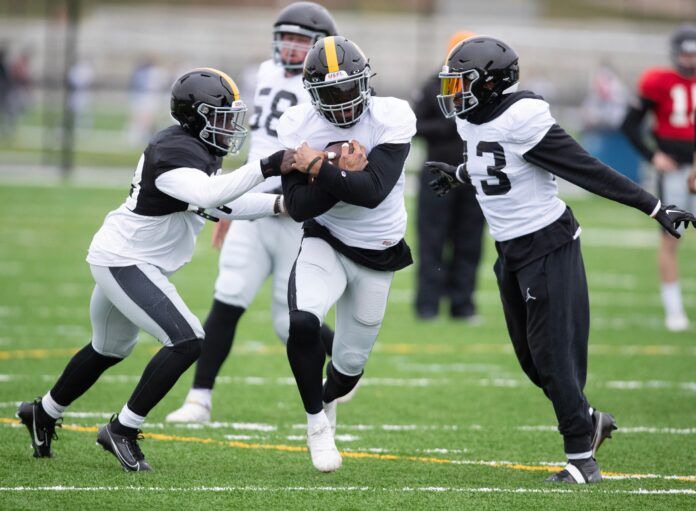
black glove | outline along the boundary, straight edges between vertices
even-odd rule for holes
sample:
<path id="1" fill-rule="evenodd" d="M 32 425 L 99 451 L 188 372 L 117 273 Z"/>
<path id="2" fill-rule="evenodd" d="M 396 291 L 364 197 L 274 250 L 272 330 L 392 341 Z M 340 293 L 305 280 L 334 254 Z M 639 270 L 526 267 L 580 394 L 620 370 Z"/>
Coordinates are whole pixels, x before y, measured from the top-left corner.
<path id="1" fill-rule="evenodd" d="M 283 161 L 285 150 L 280 150 L 261 160 L 260 163 L 262 173 L 265 179 L 272 176 L 281 176 L 281 166 Z"/>
<path id="2" fill-rule="evenodd" d="M 428 184 L 439 197 L 446 195 L 452 189 L 464 184 L 472 185 L 470 179 L 463 165 L 457 167 L 446 163 L 427 161 L 425 165 L 431 173 L 437 176 L 434 180 L 430 181 Z"/>
<path id="3" fill-rule="evenodd" d="M 676 238 L 680 238 L 681 236 L 677 230 L 683 222 L 685 229 L 691 221 L 691 224 L 696 228 L 696 217 L 691 213 L 673 205 L 666 206 L 662 205 L 654 217 L 662 226 L 667 232 Z"/>

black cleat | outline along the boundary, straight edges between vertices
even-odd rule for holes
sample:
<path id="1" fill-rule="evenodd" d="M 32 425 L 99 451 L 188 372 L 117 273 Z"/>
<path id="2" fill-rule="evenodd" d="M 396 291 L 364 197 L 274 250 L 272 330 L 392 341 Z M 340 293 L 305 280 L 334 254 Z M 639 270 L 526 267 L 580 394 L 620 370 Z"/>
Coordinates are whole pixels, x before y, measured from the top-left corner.
<path id="1" fill-rule="evenodd" d="M 33 456 L 36 458 L 49 458 L 53 456 L 51 448 L 51 443 L 53 439 L 59 439 L 55 431 L 56 426 L 61 427 L 61 423 L 62 419 L 56 420 L 52 419 L 45 421 L 41 421 L 37 416 L 37 408 L 40 406 L 41 400 L 40 396 L 30 403 L 26 402 L 21 402 L 16 415 L 27 428 L 31 438 L 31 444 L 34 451 Z"/>
<path id="2" fill-rule="evenodd" d="M 592 456 L 594 457 L 605 439 L 612 438 L 612 432 L 618 429 L 616 422 L 612 414 L 595 410 L 594 410 L 592 415 L 593 429 L 593 435 L 591 444 L 592 450 Z"/>
<path id="3" fill-rule="evenodd" d="M 138 440 L 143 438 L 142 433 L 139 429 L 136 436 L 130 437 L 114 433 L 112 429 L 112 425 L 118 415 L 114 415 L 111 419 L 110 423 L 99 429 L 97 437 L 97 444 L 102 446 L 105 450 L 111 453 L 118 459 L 125 471 L 150 471 L 151 467 L 147 462 L 138 444 Z"/>
<path id="4" fill-rule="evenodd" d="M 564 469 L 554 474 L 550 477 L 546 479 L 547 482 L 577 484 L 588 484 L 601 482 L 602 478 L 600 470 L 595 459 L 591 457 L 586 459 L 578 460 L 570 460 Z"/>

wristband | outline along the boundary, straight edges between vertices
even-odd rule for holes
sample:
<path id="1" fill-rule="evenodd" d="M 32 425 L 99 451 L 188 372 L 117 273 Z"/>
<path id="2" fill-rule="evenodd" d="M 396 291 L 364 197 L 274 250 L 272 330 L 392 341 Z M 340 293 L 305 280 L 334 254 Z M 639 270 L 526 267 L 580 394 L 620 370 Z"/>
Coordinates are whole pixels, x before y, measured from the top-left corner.
<path id="1" fill-rule="evenodd" d="M 660 211 L 661 207 L 661 202 L 659 199 L 654 209 L 650 215 L 650 217 L 655 218 L 658 212 Z"/>
<path id="2" fill-rule="evenodd" d="M 307 174 L 308 174 L 314 177 L 318 174 L 318 170 L 316 173 L 312 173 L 311 170 L 316 164 L 318 162 L 323 160 L 323 156 L 317 156 L 311 161 L 307 167 Z"/>

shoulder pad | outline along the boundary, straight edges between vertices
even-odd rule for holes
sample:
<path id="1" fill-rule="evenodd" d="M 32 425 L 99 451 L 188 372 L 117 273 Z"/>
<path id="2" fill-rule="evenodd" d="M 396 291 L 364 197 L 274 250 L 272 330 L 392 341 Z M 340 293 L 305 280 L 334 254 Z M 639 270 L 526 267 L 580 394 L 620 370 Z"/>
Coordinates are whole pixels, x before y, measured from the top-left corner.
<path id="1" fill-rule="evenodd" d="M 378 144 L 387 143 L 409 143 L 411 139 L 416 133 L 416 117 L 407 101 L 391 97 L 382 97 L 378 96 L 371 98 L 371 103 L 370 107 L 372 116 L 377 124 L 381 127 L 383 131 Z"/>
<path id="2" fill-rule="evenodd" d="M 509 131 L 510 139 L 516 142 L 523 143 L 537 139 L 541 139 L 551 126 L 557 123 L 551 114 L 549 105 L 545 100 L 530 97 L 521 99 L 513 104 L 506 113 L 506 127 Z"/>
<path id="3" fill-rule="evenodd" d="M 306 124 L 309 117 L 316 114 L 314 108 L 310 103 L 304 103 L 288 108 L 278 121 L 277 128 L 278 139 L 281 144 L 287 148 L 293 149 L 299 145 L 303 138 L 302 133 L 302 127 Z"/>

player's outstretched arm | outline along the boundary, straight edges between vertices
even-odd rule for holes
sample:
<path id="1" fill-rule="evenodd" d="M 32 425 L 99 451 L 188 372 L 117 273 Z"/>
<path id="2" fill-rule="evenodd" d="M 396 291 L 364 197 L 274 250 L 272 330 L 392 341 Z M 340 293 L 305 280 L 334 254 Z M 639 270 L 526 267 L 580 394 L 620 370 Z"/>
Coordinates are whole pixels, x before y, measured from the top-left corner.
<path id="1" fill-rule="evenodd" d="M 626 177 L 587 153 L 577 142 L 558 125 L 554 124 L 540 141 L 522 156 L 525 160 L 595 194 L 638 209 L 658 220 L 669 233 L 679 238 L 675 228 L 682 222 L 687 223 L 692 221 L 693 216 L 689 213 L 674 207 L 663 207 L 658 199 Z M 675 213 L 671 215 L 665 212 L 669 209 Z"/>
<path id="2" fill-rule="evenodd" d="M 264 193 L 246 193 L 237 199 L 220 207 L 214 209 L 210 208 L 198 212 L 199 214 L 204 213 L 203 217 L 213 220 L 217 219 L 234 220 L 252 220 L 285 213 L 283 195 Z"/>
<path id="3" fill-rule="evenodd" d="M 438 196 L 443 197 L 452 189 L 464 184 L 471 185 L 471 181 L 464 164 L 456 166 L 441 162 L 426 161 L 425 165 L 436 178 L 428 183 L 428 184 Z"/>

